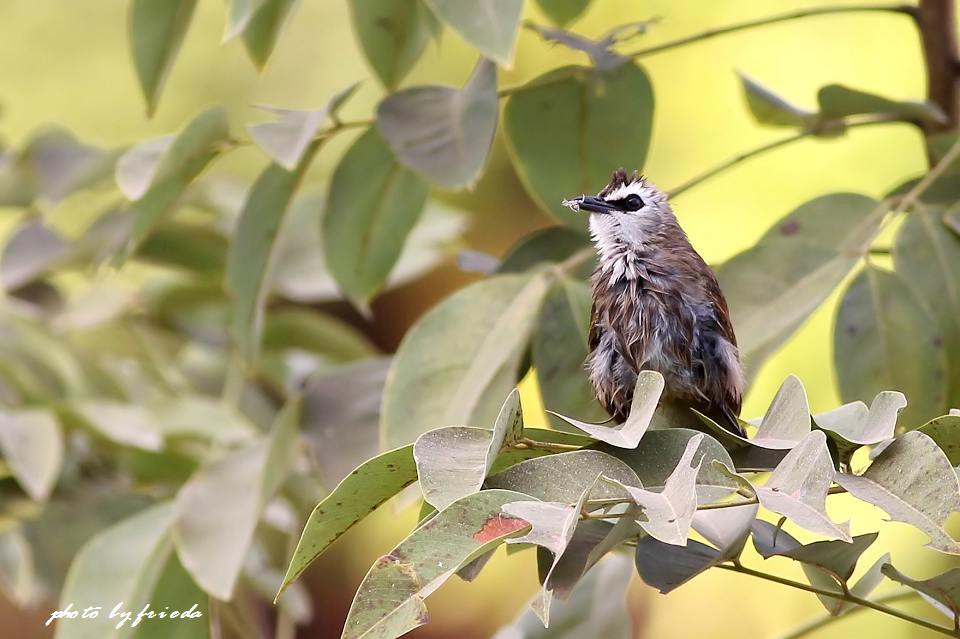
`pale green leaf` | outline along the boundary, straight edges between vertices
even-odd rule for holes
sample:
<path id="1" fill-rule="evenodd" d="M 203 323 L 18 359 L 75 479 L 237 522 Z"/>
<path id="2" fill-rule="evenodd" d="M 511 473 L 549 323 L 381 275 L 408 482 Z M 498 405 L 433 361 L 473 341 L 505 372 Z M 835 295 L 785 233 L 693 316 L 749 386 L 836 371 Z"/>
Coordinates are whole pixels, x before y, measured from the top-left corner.
<path id="1" fill-rule="evenodd" d="M 46 501 L 59 474 L 64 455 L 64 442 L 59 423 L 53 414 L 43 409 L 23 409 L 19 410 L 0 410 L 0 452 L 14 477 L 26 493 L 35 501 Z"/>
<path id="2" fill-rule="evenodd" d="M 523 7 L 523 0 L 424 0 L 439 19 L 449 26 L 486 56 L 507 67 L 511 66 Z"/>
<path id="3" fill-rule="evenodd" d="M 616 447 L 629 449 L 636 448 L 650 424 L 664 388 L 664 378 L 658 371 L 644 370 L 638 374 L 633 394 L 630 411 L 626 421 L 622 424 L 614 427 L 598 424 L 587 423 L 549 411 L 547 411 L 594 438 Z"/>
<path id="4" fill-rule="evenodd" d="M 261 6 L 253 15 L 243 32 L 243 41 L 248 54 L 255 64 L 262 70 L 265 66 L 278 40 L 285 23 L 292 12 L 298 0 L 264 0 Z"/>
<path id="5" fill-rule="evenodd" d="M 232 451 L 198 471 L 178 492 L 176 500 L 177 519 L 174 535 L 179 557 L 192 577 L 205 591 L 222 600 L 231 599 L 258 521 L 265 506 L 289 471 L 296 451 L 300 405 L 295 401 L 287 405 L 278 415 L 269 435 L 242 448 Z"/>
<path id="6" fill-rule="evenodd" d="M 945 529 L 946 518 L 953 512 L 960 510 L 960 484 L 952 466 L 944 453 L 928 435 L 919 431 L 911 431 L 893 441 L 862 475 L 838 474 L 835 481 L 857 498 L 883 509 L 893 520 L 911 524 L 929 537 L 929 546 L 944 553 L 960 554 L 960 545 Z"/>
<path id="7" fill-rule="evenodd" d="M 488 60 L 481 58 L 463 89 L 439 86 L 423 86 L 406 89 L 389 95 L 378 105 L 376 122 L 377 128 L 395 155 L 397 160 L 432 183 L 448 189 L 458 189 L 471 186 L 476 183 L 488 157 L 496 128 L 498 113 L 497 80 L 496 66 Z"/>
<path id="8" fill-rule="evenodd" d="M 382 440 L 385 447 L 395 447 L 412 441 L 423 432 L 452 424 L 481 425 L 493 422 L 503 399 L 516 384 L 521 355 L 547 287 L 544 276 L 503 275 L 492 277 L 462 289 L 444 300 L 420 319 L 406 335 L 396 354 L 385 390 L 381 426 Z"/>

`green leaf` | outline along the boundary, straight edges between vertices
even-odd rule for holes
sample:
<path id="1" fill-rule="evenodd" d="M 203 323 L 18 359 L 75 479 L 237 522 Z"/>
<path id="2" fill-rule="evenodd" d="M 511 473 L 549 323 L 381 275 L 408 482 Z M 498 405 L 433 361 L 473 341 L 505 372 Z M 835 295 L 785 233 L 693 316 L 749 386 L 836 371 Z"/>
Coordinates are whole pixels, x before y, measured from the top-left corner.
<path id="1" fill-rule="evenodd" d="M 846 193 L 836 193 L 817 198 L 800 206 L 767 231 L 753 247 L 733 257 L 718 269 L 717 276 L 728 302 L 739 342 L 740 352 L 748 367 L 754 371 L 793 334 L 822 303 L 857 263 L 874 238 L 885 211 L 878 208 L 877 202 L 864 196 Z"/>
<path id="2" fill-rule="evenodd" d="M 177 518 L 174 535 L 179 557 L 196 582 L 208 593 L 224 601 L 231 598 L 261 513 L 288 473 L 297 449 L 297 431 L 300 412 L 300 403 L 295 401 L 288 404 L 278 415 L 268 436 L 227 454 L 198 471 L 179 491 L 176 498 Z"/>
<path id="3" fill-rule="evenodd" d="M 685 546 L 664 543 L 651 536 L 642 537 L 638 542 L 635 558 L 638 574 L 644 582 L 665 594 L 677 588 L 718 563 L 739 557 L 748 537 L 759 507 L 756 503 L 710 510 L 699 510 L 693 516 L 692 527 L 715 547 L 693 540 L 688 540 Z"/>
<path id="4" fill-rule="evenodd" d="M 543 501 L 574 504 L 599 475 L 635 488 L 641 485 L 634 471 L 623 462 L 609 454 L 593 450 L 578 450 L 526 460 L 488 478 L 487 486 L 517 491 Z M 593 497 L 623 497 L 622 489 L 602 484 L 594 492 Z"/>
<path id="5" fill-rule="evenodd" d="M 311 562 L 321 554 L 338 538 L 351 527 L 372 512 L 380 505 L 417 480 L 417 471 L 413 455 L 413 445 L 408 445 L 382 454 L 363 463 L 343 479 L 340 483 L 312 512 L 305 526 L 300 540 L 289 564 L 281 588 L 281 592 L 301 574 Z"/>
<path id="6" fill-rule="evenodd" d="M 243 41 L 248 54 L 257 67 L 262 70 L 265 66 L 277 42 L 286 21 L 296 4 L 298 0 L 264 0 L 261 6 L 253 15 L 243 32 Z"/>
<path id="7" fill-rule="evenodd" d="M 147 104 L 147 115 L 152 116 L 159 100 L 160 93 L 183 41 L 196 5 L 196 0 L 133 0 L 130 7 L 130 36 L 133 60 L 138 79 Z"/>
<path id="8" fill-rule="evenodd" d="M 290 172 L 276 164 L 269 165 L 253 185 L 237 224 L 230 247 L 226 273 L 226 286 L 232 295 L 231 333 L 246 363 L 255 362 L 259 354 L 265 302 L 267 297 L 272 257 L 276 249 L 278 235 L 294 194 L 319 145 L 316 141 L 306 153 L 296 171 Z"/>
<path id="9" fill-rule="evenodd" d="M 337 112 L 353 94 L 359 84 L 355 83 L 334 95 L 322 108 L 314 110 L 298 110 L 266 106 L 257 107 L 273 114 L 277 120 L 273 122 L 267 122 L 248 126 L 248 130 L 255 143 L 262 149 L 278 164 L 290 172 L 295 172 L 309 149 L 322 124 L 329 118 L 335 117 Z"/>
<path id="10" fill-rule="evenodd" d="M 894 389 L 901 391 L 911 400 L 903 412 L 903 420 L 906 424 L 922 422 L 945 412 L 946 361 L 936 323 L 910 286 L 896 274 L 869 265 L 851 284 L 845 293 L 836 318 L 834 333 L 834 357 L 840 394 L 845 401 L 868 398 L 883 390 Z"/>
<path id="11" fill-rule="evenodd" d="M 635 557 L 637 572 L 644 583 L 656 589 L 662 594 L 667 594 L 724 560 L 718 550 L 696 540 L 688 540 L 685 545 L 678 545 L 662 542 L 652 536 L 645 536 L 638 541 Z"/>
<path id="12" fill-rule="evenodd" d="M 549 411 L 548 412 L 596 439 L 616 447 L 630 449 L 636 448 L 650 424 L 664 388 L 664 378 L 658 371 L 642 370 L 638 375 L 627 420 L 622 424 L 614 427 L 584 422 Z"/>
<path id="13" fill-rule="evenodd" d="M 908 404 L 904 394 L 894 391 L 885 391 L 878 394 L 873 400 L 869 409 L 860 401 L 849 403 L 827 412 L 814 416 L 814 421 L 818 428 L 824 431 L 837 447 L 841 459 L 847 460 L 858 447 L 865 445 L 875 445 L 894 436 L 898 414 Z"/>
<path id="14" fill-rule="evenodd" d="M 645 72 L 634 63 L 627 63 L 610 72 L 601 72 L 585 67 L 566 67 L 552 71 L 535 79 L 508 99 L 504 108 L 504 128 L 513 163 L 525 187 L 540 207 L 563 224 L 581 229 L 586 229 L 586 217 L 574 215 L 560 203 L 575 194 L 595 192 L 609 181 L 611 167 L 643 168 L 650 144 L 654 107 L 653 88 Z"/>
<path id="15" fill-rule="evenodd" d="M 952 613 L 954 624 L 960 624 L 960 568 L 953 568 L 941 574 L 929 579 L 921 580 L 913 579 L 905 575 L 888 563 L 882 566 L 881 573 L 893 580 L 903 584 L 911 588 L 941 604 Z"/>
<path id="16" fill-rule="evenodd" d="M 759 123 L 773 126 L 790 127 L 805 127 L 811 125 L 817 118 L 817 114 L 795 106 L 744 74 L 738 72 L 747 105 L 755 120 Z"/>
<path id="17" fill-rule="evenodd" d="M 960 237 L 954 234 L 941 222 L 939 209 L 915 211 L 908 216 L 897 232 L 892 251 L 896 271 L 932 312 L 937 321 L 944 341 L 943 347 L 947 353 L 960 353 Z M 948 361 L 947 371 L 949 375 L 947 395 L 953 403 L 960 402 L 960 366 L 950 366 Z M 955 206 L 950 209 L 960 211 L 960 206 Z"/>
<path id="18" fill-rule="evenodd" d="M 489 278 L 460 290 L 444 300 L 420 319 L 406 335 L 396 354 L 384 393 L 381 429 L 384 447 L 395 447 L 415 440 L 418 435 L 431 429 L 452 424 L 487 424 L 494 420 L 503 399 L 514 386 L 526 342 L 547 287 L 544 276 L 501 275 Z"/>
<path id="19" fill-rule="evenodd" d="M 609 595 L 626 591 L 633 570 L 629 558 L 613 554 L 608 556 L 578 584 L 568 601 L 554 602 L 551 608 L 551 627 L 546 629 L 533 611 L 527 606 L 510 625 L 499 630 L 492 639 L 580 639 L 593 636 L 608 639 L 630 639 L 632 635 L 632 620 L 623 597 Z"/>
<path id="20" fill-rule="evenodd" d="M 837 540 L 816 542 L 803 545 L 787 533 L 770 523 L 757 520 L 752 527 L 754 546 L 765 560 L 773 556 L 784 556 L 800 562 L 810 584 L 822 589 L 835 591 L 839 594 L 856 589 L 867 594 L 877 585 L 880 562 L 876 564 L 852 587 L 847 586 L 860 557 L 877 538 L 877 533 L 855 536 L 850 542 Z M 825 595 L 817 594 L 819 599 L 831 614 L 839 614 L 848 604 L 842 600 Z"/>
<path id="21" fill-rule="evenodd" d="M 930 547 L 945 553 L 960 554 L 960 545 L 944 528 L 947 517 L 953 512 L 960 510 L 960 483 L 946 455 L 928 435 L 918 431 L 911 431 L 893 441 L 862 475 L 838 474 L 834 480 L 857 498 L 883 509 L 893 520 L 911 524 L 929 537 Z"/>
<path id="22" fill-rule="evenodd" d="M 69 261 L 73 254 L 71 246 L 61 235 L 45 224 L 41 219 L 31 218 L 14 230 L 6 244 L 0 257 L 0 280 L 7 291 L 11 291 L 36 281 Z"/>
<path id="23" fill-rule="evenodd" d="M 380 0 L 373 2 L 362 0 L 351 0 L 349 4 L 353 27 L 367 60 L 382 83 L 389 90 L 395 89 L 416 63 L 432 36 L 438 32 L 439 26 L 432 13 L 421 0 Z"/>
<path id="24" fill-rule="evenodd" d="M 377 128 L 395 155 L 397 160 L 432 183 L 448 189 L 458 189 L 471 186 L 477 181 L 489 154 L 497 124 L 498 106 L 496 66 L 488 60 L 481 58 L 463 89 L 440 86 L 423 86 L 406 89 L 389 95 L 378 105 L 376 122 Z"/>
<path id="25" fill-rule="evenodd" d="M 818 92 L 818 101 L 821 113 L 824 117 L 832 119 L 864 114 L 882 114 L 910 120 L 943 124 L 948 122 L 946 116 L 940 108 L 932 103 L 913 101 L 896 101 L 859 90 L 836 84 L 823 86 Z"/>
<path id="26" fill-rule="evenodd" d="M 227 242 L 221 233 L 206 225 L 168 222 L 156 228 L 140 247 L 138 258 L 150 262 L 185 269 L 190 271 L 208 274 L 220 274 L 225 267 L 228 248 Z"/>
<path id="27" fill-rule="evenodd" d="M 424 599 L 458 570 L 508 538 L 528 528 L 527 522 L 502 514 L 501 509 L 504 504 L 530 498 L 526 495 L 504 490 L 487 490 L 464 497 L 450 505 L 417 529 L 393 550 L 379 559 L 366 575 L 356 594 L 344 627 L 343 639 L 373 638 L 392 639 L 424 624 L 427 616 Z"/>
<path id="28" fill-rule="evenodd" d="M 946 456 L 951 466 L 960 465 L 960 414 L 952 410 L 949 415 L 938 417 L 925 424 L 918 429 L 935 441 Z"/>
<path id="29" fill-rule="evenodd" d="M 192 616 L 188 617 L 180 615 L 175 619 L 146 619 L 139 624 L 134 635 L 135 639 L 210 639 L 209 598 L 196 584 L 175 555 L 170 557 L 157 582 L 149 601 L 151 610 L 158 612 L 165 611 L 189 612 Z M 134 610 L 134 619 L 139 611 Z"/>
<path id="30" fill-rule="evenodd" d="M 555 412 L 575 415 L 589 422 L 606 420 L 608 416 L 596 400 L 594 392 L 584 371 L 584 362 L 587 356 L 587 335 L 590 318 L 591 294 L 586 284 L 564 276 L 559 278 L 552 286 L 540 312 L 537 329 L 534 334 L 532 348 L 532 359 L 544 405 Z M 565 422 L 561 419 L 551 421 L 563 429 Z"/>
<path id="31" fill-rule="evenodd" d="M 256 12 L 260 10 L 265 3 L 265 0 L 230 0 L 226 28 L 224 36 L 224 41 L 229 40 L 242 33 L 250 22 Z"/>
<path id="32" fill-rule="evenodd" d="M 83 611 L 87 606 L 103 607 L 96 619 L 70 620 L 57 624 L 55 639 L 110 639 L 114 637 L 129 636 L 129 623 L 121 629 L 116 628 L 120 618 L 109 619 L 112 607 L 122 601 L 124 611 L 131 611 L 134 619 L 145 604 L 154 604 L 152 596 L 173 549 L 170 537 L 175 515 L 172 501 L 167 501 L 142 511 L 102 531 L 82 548 L 73 560 L 60 597 L 61 606 L 72 603 L 73 609 Z"/>
<path id="33" fill-rule="evenodd" d="M 134 147 L 118 160 L 116 170 L 117 182 L 128 196 L 135 201 L 130 205 L 136 215 L 130 238 L 120 260 L 132 254 L 162 220 L 173 211 L 189 185 L 219 153 L 222 145 L 230 137 L 226 113 L 222 108 L 213 108 L 197 116 L 169 143 L 159 144 L 155 141 L 146 143 L 147 147 Z"/>
<path id="34" fill-rule="evenodd" d="M 589 240 L 585 235 L 570 228 L 554 226 L 535 231 L 521 239 L 514 245 L 503 259 L 498 269 L 499 273 L 509 273 L 524 272 L 546 263 L 559 263 L 572 256 L 580 250 L 591 250 L 591 259 L 585 260 L 582 269 L 576 274 L 582 278 L 588 277 L 594 265 L 593 248 Z"/>
<path id="35" fill-rule="evenodd" d="M 64 445 L 60 425 L 52 413 L 41 409 L 27 409 L 23 410 L 0 410 L 0 450 L 14 477 L 26 493 L 35 501 L 46 501 L 59 474 L 63 459 Z"/>
<path id="36" fill-rule="evenodd" d="M 596 446 L 597 450 L 613 455 L 625 463 L 637 474 L 642 486 L 648 489 L 655 489 L 665 486 L 667 480 L 678 466 L 691 440 L 695 437 L 702 437 L 693 462 L 701 467 L 696 482 L 696 490 L 700 504 L 711 503 L 729 495 L 737 488 L 737 483 L 713 467 L 712 461 L 716 460 L 732 468 L 733 462 L 725 448 L 714 438 L 686 428 L 670 428 L 648 431 L 635 449 L 626 449 L 605 445 Z"/>
<path id="37" fill-rule="evenodd" d="M 336 361 L 344 362 L 372 356 L 377 353 L 376 348 L 364 334 L 349 324 L 331 315 L 297 307 L 288 307 L 269 312 L 266 317 L 263 334 L 263 345 L 265 349 L 299 350 L 314 353 Z"/>
<path id="38" fill-rule="evenodd" d="M 449 26 L 484 55 L 507 67 L 511 66 L 523 8 L 523 0 L 424 0 L 439 19 Z"/>
<path id="39" fill-rule="evenodd" d="M 348 150 L 334 171 L 323 218 L 321 235 L 328 267 L 344 293 L 363 305 L 381 288 L 401 255 L 406 239 L 420 218 L 429 194 L 429 185 L 417 175 L 400 165 L 375 129 L 371 128 L 358 138 Z"/>
<path id="40" fill-rule="evenodd" d="M 542 11 L 549 17 L 552 22 L 558 26 L 563 27 L 577 19 L 586 10 L 590 3 L 590 0 L 536 0 Z"/>
<path id="41" fill-rule="evenodd" d="M 522 437 L 523 423 L 519 391 L 515 389 L 510 394 L 502 407 L 492 430 L 461 426 L 451 426 L 423 433 L 416 441 L 413 452 L 420 484 L 425 500 L 440 511 L 457 499 L 480 490 L 500 450 L 518 441 Z"/>
<path id="42" fill-rule="evenodd" d="M 956 236 L 960 236 L 960 208 L 952 208 L 945 213 L 944 212 L 943 222 Z"/>

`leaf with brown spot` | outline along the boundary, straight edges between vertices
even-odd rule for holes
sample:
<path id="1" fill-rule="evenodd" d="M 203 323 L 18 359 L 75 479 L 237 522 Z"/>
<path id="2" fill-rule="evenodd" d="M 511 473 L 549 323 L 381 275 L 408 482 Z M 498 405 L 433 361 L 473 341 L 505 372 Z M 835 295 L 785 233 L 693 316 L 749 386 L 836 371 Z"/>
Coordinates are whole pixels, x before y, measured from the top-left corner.
<path id="1" fill-rule="evenodd" d="M 417 528 L 392 551 L 373 566 L 364 578 L 355 596 L 346 620 L 342 639 L 393 639 L 426 622 L 426 610 L 423 600 L 461 568 L 527 527 L 526 521 L 522 527 L 499 517 L 503 505 L 521 500 L 530 500 L 529 496 L 510 491 L 488 490 L 466 496 L 454 502 Z M 476 535 L 485 530 L 478 540 Z M 489 523 L 496 518 L 498 524 Z"/>
<path id="2" fill-rule="evenodd" d="M 417 476 L 412 452 L 414 446 L 408 445 L 379 455 L 362 464 L 345 478 L 324 500 L 319 503 L 309 517 L 289 565 L 281 587 L 280 593 L 305 570 L 309 564 L 321 554 L 348 529 L 372 512 L 385 501 L 416 480 Z"/>

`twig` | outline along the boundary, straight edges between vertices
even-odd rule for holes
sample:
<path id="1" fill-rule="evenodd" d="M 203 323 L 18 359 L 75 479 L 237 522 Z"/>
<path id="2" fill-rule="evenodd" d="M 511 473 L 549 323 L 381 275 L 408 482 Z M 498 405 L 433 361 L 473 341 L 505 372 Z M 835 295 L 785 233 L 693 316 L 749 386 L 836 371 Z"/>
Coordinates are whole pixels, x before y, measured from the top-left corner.
<path id="1" fill-rule="evenodd" d="M 867 607 L 856 607 L 850 609 L 841 615 L 836 615 L 826 614 L 815 618 L 779 637 L 778 639 L 800 639 L 808 634 L 839 620 L 846 618 L 851 615 L 867 610 Z M 920 594 L 914 590 L 903 589 L 880 596 L 873 600 L 876 603 L 890 603 L 915 597 Z"/>
<path id="2" fill-rule="evenodd" d="M 543 442 L 524 437 L 511 445 L 512 448 L 523 449 L 527 449 L 550 450 L 558 452 L 566 452 L 580 450 L 582 446 L 571 444 L 567 444 L 551 442 Z"/>
<path id="3" fill-rule="evenodd" d="M 672 198 L 747 160 L 767 152 L 806 138 L 817 136 L 817 130 L 804 130 L 780 139 L 759 146 L 753 149 L 741 153 L 688 180 L 680 185 L 668 191 L 668 195 Z M 843 130 L 888 123 L 902 123 L 907 121 L 888 114 L 880 114 L 873 116 L 867 116 L 843 121 Z"/>
<path id="4" fill-rule="evenodd" d="M 748 21 L 711 29 L 660 44 L 635 51 L 626 55 L 633 58 L 643 57 L 714 37 L 762 26 L 808 17 L 841 13 L 868 12 L 888 12 L 902 14 L 915 17 L 917 10 L 914 6 L 899 4 L 892 5 L 838 6 L 816 7 Z"/>
<path id="5" fill-rule="evenodd" d="M 752 576 L 816 594 L 838 599 L 875 610 L 941 633 L 950 636 L 960 636 L 953 628 L 948 628 L 880 603 L 859 597 L 855 595 L 815 587 L 804 583 L 791 580 L 772 574 L 749 568 L 740 564 L 719 564 L 714 567 Z"/>
<path id="6" fill-rule="evenodd" d="M 919 199 L 928 188 L 943 174 L 947 167 L 960 157 L 960 136 L 949 149 L 921 180 L 905 195 L 900 200 L 897 206 L 897 211 L 904 211 L 917 205 Z"/>

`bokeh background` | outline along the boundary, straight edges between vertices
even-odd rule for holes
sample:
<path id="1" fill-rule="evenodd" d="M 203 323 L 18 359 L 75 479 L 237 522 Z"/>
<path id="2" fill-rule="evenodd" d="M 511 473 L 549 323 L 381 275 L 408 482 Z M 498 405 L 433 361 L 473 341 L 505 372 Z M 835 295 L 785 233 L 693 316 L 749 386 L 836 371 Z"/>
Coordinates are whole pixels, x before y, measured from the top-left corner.
<path id="1" fill-rule="evenodd" d="M 264 117 L 250 106 L 262 103 L 298 108 L 316 107 L 358 78 L 367 78 L 342 114 L 346 118 L 368 118 L 383 92 L 366 65 L 351 31 L 346 1 L 302 0 L 264 72 L 256 73 L 237 40 L 221 44 L 226 8 L 217 0 L 202 1 L 153 119 L 147 118 L 128 53 L 126 3 L 119 0 L 0 0 L 0 140 L 14 148 L 44 124 L 58 123 L 92 144 L 113 147 L 173 132 L 206 106 L 225 105 L 234 130 Z M 921 99 L 926 88 L 917 33 L 904 16 L 865 13 L 808 18 L 725 36 L 643 59 L 656 94 L 654 137 L 644 172 L 651 181 L 667 189 L 741 151 L 783 135 L 755 124 L 746 109 L 735 71 L 741 70 L 800 105 L 814 107 L 817 88 L 833 81 L 898 99 Z M 838 139 L 807 139 L 747 162 L 676 198 L 673 208 L 704 259 L 715 265 L 751 245 L 772 223 L 804 201 L 830 191 L 852 191 L 879 198 L 896 185 L 923 172 L 926 165 L 921 136 L 908 124 L 857 129 Z M 629 592 L 638 637 L 774 637 L 823 610 L 812 595 L 714 570 L 666 597 L 636 582 Z M 537 587 L 533 552 L 506 556 L 501 550 L 474 584 L 452 580 L 429 599 L 432 623 L 412 634 L 419 637 L 486 637 L 514 616 Z M 314 622 L 300 637 L 336 637 L 355 588 L 372 561 L 404 536 L 416 519 L 416 508 L 386 508 L 344 537 L 306 573 L 317 606 Z M 572 30 L 596 36 L 615 24 L 661 16 L 661 20 L 636 45 L 651 45 L 713 26 L 808 6 L 813 2 L 745 0 L 596 0 Z M 463 247 L 501 256 L 519 237 L 550 222 L 522 190 L 498 138 L 486 173 L 473 192 L 438 196 L 471 214 Z M 761 414 L 784 377 L 794 373 L 804 381 L 814 412 L 838 406 L 833 370 L 831 329 L 837 297 L 825 304 L 760 372 L 745 403 L 744 417 Z M 344 304 L 333 310 L 367 332 L 379 347 L 390 353 L 413 321 L 441 297 L 477 277 L 460 271 L 452 257 L 421 279 L 378 296 L 367 319 Z M 860 562 L 865 568 L 888 546 L 902 571 L 927 575 L 944 556 L 919 549 L 925 538 L 903 524 L 881 524 L 882 513 L 864 506 L 854 513 L 840 496 L 830 501 L 834 520 L 854 517 L 853 534 L 881 528 L 881 539 Z M 432 45 L 404 84 L 461 84 L 475 62 L 476 53 L 447 29 L 439 45 Z M 549 69 L 582 59 L 525 31 L 520 36 L 515 67 L 501 76 L 501 87 L 521 83 Z M 868 611 L 837 623 L 818 636 L 925 637 L 929 632 Z M 0 597 L 0 637 L 48 637 L 42 625 L 52 607 L 20 612 Z M 243 148 L 218 161 L 211 171 L 252 179 L 265 166 L 265 156 L 255 148 Z M 307 188 L 321 190 L 352 136 L 341 135 L 318 156 L 307 179 Z M 56 224 L 75 229 L 89 220 L 94 208 L 73 199 L 56 214 Z M 523 385 L 528 425 L 544 425 L 534 384 Z M 767 565 L 799 579 L 800 568 L 775 558 Z M 17 217 L 0 215 L 0 237 L 8 233 Z M 524 17 L 546 23 L 532 2 Z"/>

